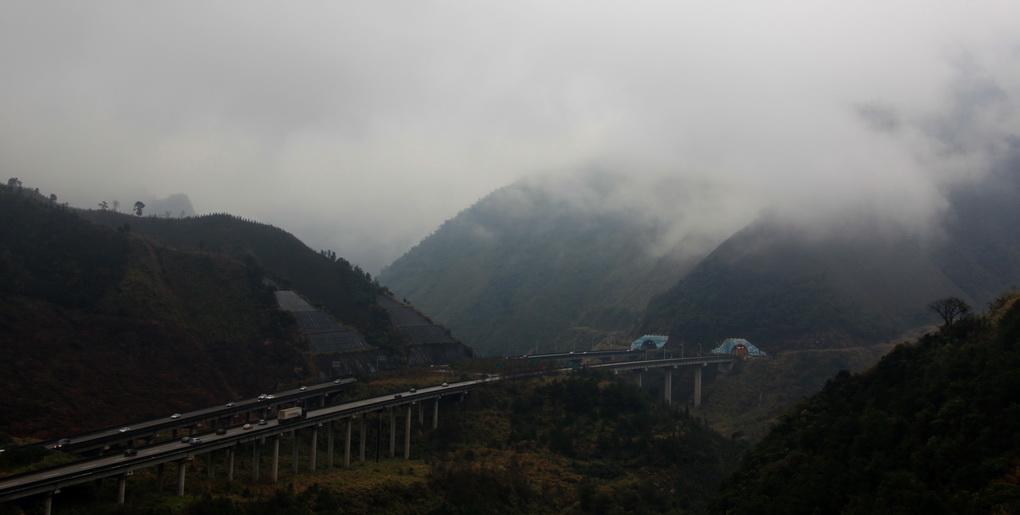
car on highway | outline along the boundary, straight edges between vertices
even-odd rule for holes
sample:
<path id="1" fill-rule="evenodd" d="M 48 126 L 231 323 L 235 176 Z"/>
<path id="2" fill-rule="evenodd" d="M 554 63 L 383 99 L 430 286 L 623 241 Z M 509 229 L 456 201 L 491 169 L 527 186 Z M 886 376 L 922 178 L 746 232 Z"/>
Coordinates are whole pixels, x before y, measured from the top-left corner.
<path id="1" fill-rule="evenodd" d="M 191 439 L 191 437 L 185 436 L 186 437 L 181 438 L 180 442 L 186 444 L 190 443 Z"/>
<path id="2" fill-rule="evenodd" d="M 198 438 L 191 438 L 189 442 L 189 444 L 195 445 L 193 444 L 198 444 L 202 443 L 202 439 Z"/>
<path id="3" fill-rule="evenodd" d="M 124 449 L 123 455 L 126 457 L 132 457 L 137 455 L 137 450 L 133 448 L 129 448 L 125 450 Z"/>
<path id="4" fill-rule="evenodd" d="M 64 448 L 70 444 L 70 439 L 68 438 L 60 438 L 53 446 L 53 448 L 56 449 Z"/>
<path id="5" fill-rule="evenodd" d="M 129 427 L 122 427 L 119 431 L 120 433 L 124 433 L 129 431 L 132 429 Z"/>
<path id="6" fill-rule="evenodd" d="M 258 421 L 258 425 L 267 425 L 267 423 L 266 419 L 261 419 Z"/>
<path id="7" fill-rule="evenodd" d="M 181 414 L 179 413 L 175 413 L 170 416 L 171 419 L 177 419 L 181 417 Z"/>
<path id="8" fill-rule="evenodd" d="M 216 434 L 219 435 L 223 435 L 227 433 L 227 430 L 224 428 L 219 428 L 216 430 Z"/>
<path id="9" fill-rule="evenodd" d="M 446 382 L 443 382 L 441 385 L 441 387 L 447 387 L 450 385 Z"/>
<path id="10" fill-rule="evenodd" d="M 249 423 L 247 423 L 242 426 L 243 431 L 244 430 L 249 430 L 253 428 L 253 425 Z"/>
<path id="11" fill-rule="evenodd" d="M 307 390 L 307 386 L 302 386 L 298 389 L 300 389 L 300 391 L 305 391 Z"/>
<path id="12" fill-rule="evenodd" d="M 233 407 L 235 406 L 234 402 L 228 402 L 226 405 L 226 407 Z"/>
<path id="13" fill-rule="evenodd" d="M 262 401 L 267 399 L 269 398 L 268 394 L 260 394 L 257 398 L 258 401 Z"/>

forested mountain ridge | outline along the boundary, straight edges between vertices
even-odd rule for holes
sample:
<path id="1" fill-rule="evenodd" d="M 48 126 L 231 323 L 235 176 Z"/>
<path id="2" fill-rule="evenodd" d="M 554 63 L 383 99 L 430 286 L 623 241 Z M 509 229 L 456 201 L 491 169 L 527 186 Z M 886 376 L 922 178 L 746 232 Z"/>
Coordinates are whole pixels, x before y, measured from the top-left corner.
<path id="1" fill-rule="evenodd" d="M 856 346 L 892 341 L 905 330 L 929 324 L 935 320 L 924 307 L 934 299 L 955 295 L 974 305 L 984 305 L 1020 284 L 1020 208 L 1020 158 L 1016 158 L 983 180 L 958 185 L 948 193 L 946 210 L 920 237 L 912 227 L 903 227 L 863 212 L 820 229 L 826 229 L 809 237 L 767 214 L 726 240 L 673 287 L 651 301 L 641 328 L 646 331 L 662 331 L 687 341 L 714 341 L 726 334 L 738 334 L 773 350 Z"/>
<path id="2" fill-rule="evenodd" d="M 986 176 L 944 187 L 944 206 L 932 210 L 924 220 L 896 219 L 893 215 L 857 205 L 816 219 L 792 219 L 779 208 L 766 209 L 736 231 L 689 229 L 725 216 L 726 206 L 703 206 L 703 212 L 686 211 L 688 234 L 680 239 L 672 228 L 683 223 L 658 206 L 691 202 L 692 189 L 666 182 L 644 203 L 629 201 L 625 175 L 580 173 L 574 185 L 521 181 L 489 195 L 451 219 L 379 274 L 381 282 L 435 316 L 485 354 L 505 355 L 582 348 L 601 341 L 627 343 L 641 334 L 669 334 L 672 345 L 713 345 L 729 337 L 744 337 L 770 350 L 857 347 L 889 342 L 934 321 L 924 305 L 937 298 L 956 295 L 974 305 L 984 305 L 1020 281 L 1020 157 L 1006 160 Z M 662 243 L 669 233 L 674 239 L 667 252 Z"/>
<path id="3" fill-rule="evenodd" d="M 346 328 L 357 332 L 371 346 L 384 356 L 389 366 L 401 366 L 413 357 L 408 347 L 425 343 L 445 343 L 447 358 L 436 354 L 432 359 L 451 359 L 453 355 L 470 356 L 471 352 L 443 327 L 434 326 L 433 337 L 446 333 L 438 340 L 421 341 L 420 334 L 399 329 L 380 299 L 392 298 L 389 290 L 381 286 L 368 274 L 331 250 L 314 251 L 291 234 L 277 227 L 224 214 L 207 215 L 178 219 L 154 217 L 137 217 L 106 211 L 91 210 L 81 214 L 87 218 L 112 227 L 129 224 L 134 233 L 144 235 L 176 249 L 225 255 L 245 263 L 254 263 L 262 269 L 275 288 L 283 290 L 295 290 L 320 310 L 329 314 Z M 347 355 L 342 369 L 349 371 L 363 370 L 368 363 L 377 363 L 375 355 L 359 357 Z M 319 354 L 319 369 L 328 370 L 335 354 Z M 424 323 L 433 323 L 427 314 L 409 305 L 401 308 L 415 310 Z"/>
<path id="4" fill-rule="evenodd" d="M 451 329 L 483 355 L 509 355 L 537 351 L 584 349 L 603 339 L 629 343 L 630 329 L 636 325 L 649 298 L 677 281 L 714 243 L 693 233 L 673 249 L 659 249 L 671 222 L 647 216 L 645 205 L 620 206 L 621 178 L 611 174 L 592 174 L 581 184 L 570 186 L 571 196 L 550 189 L 540 182 L 521 181 L 493 193 L 457 215 L 380 273 L 380 282 L 422 308 Z"/>
<path id="5" fill-rule="evenodd" d="M 1020 433 L 1020 384 L 1015 380 L 1020 361 L 1020 294 L 1014 292 L 995 301 L 988 315 L 965 317 L 912 343 L 898 346 L 870 370 L 857 374 L 842 373 L 828 382 L 822 390 L 787 412 L 763 441 L 745 458 L 739 471 L 727 480 L 712 508 L 717 513 L 866 513 L 887 512 L 964 513 L 1013 513 L 1020 507 L 1020 443 L 1015 436 Z"/>
<path id="6" fill-rule="evenodd" d="M 39 199 L 25 189 L 0 188 L 0 277 L 0 340 L 4 357 L 0 362 L 0 386 L 5 392 L 1 406 L 11 434 L 54 437 L 140 418 L 157 416 L 315 377 L 303 352 L 307 346 L 292 317 L 276 309 L 272 290 L 263 284 L 262 269 L 221 256 L 174 251 L 122 230 L 109 229 L 81 219 L 75 210 Z"/>
<path id="7" fill-rule="evenodd" d="M 0 186 L 0 213 L 7 222 L 0 229 L 0 340 L 6 358 L 0 366 L 0 383 L 10 394 L 0 407 L 10 416 L 10 431 L 19 435 L 58 436 L 133 419 L 157 416 L 314 380 L 328 373 L 333 354 L 309 354 L 308 342 L 290 313 L 279 310 L 273 291 L 292 288 L 365 338 L 374 353 L 391 356 L 390 366 L 400 366 L 408 355 L 406 339 L 377 300 L 388 294 L 367 275 L 330 251 L 314 252 L 286 231 L 227 215 L 181 218 L 138 216 L 106 210 L 78 210 L 61 205 L 28 188 Z M 111 390 L 106 385 L 124 385 Z"/>

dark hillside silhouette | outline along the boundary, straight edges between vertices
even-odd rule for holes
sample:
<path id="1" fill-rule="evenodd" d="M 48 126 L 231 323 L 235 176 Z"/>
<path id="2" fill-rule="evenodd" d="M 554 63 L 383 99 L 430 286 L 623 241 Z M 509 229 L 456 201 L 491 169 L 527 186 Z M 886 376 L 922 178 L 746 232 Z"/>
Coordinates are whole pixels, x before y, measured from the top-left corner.
<path id="1" fill-rule="evenodd" d="M 741 469 L 728 480 L 714 503 L 713 513 L 1014 513 L 1020 505 L 1020 478 L 1017 474 L 1020 449 L 1016 436 L 1020 431 L 1020 386 L 1015 375 L 1020 365 L 1020 294 L 1013 293 L 994 302 L 990 314 L 960 318 L 911 344 L 900 345 L 870 370 L 858 374 L 840 373 L 819 392 L 787 412 L 766 438 L 744 459 Z"/>
<path id="2" fill-rule="evenodd" d="M 0 339 L 5 359 L 0 360 L 0 386 L 6 393 L 0 404 L 10 434 L 52 437 L 219 402 L 315 377 L 303 354 L 306 344 L 291 316 L 276 309 L 272 291 L 263 284 L 262 270 L 225 257 L 167 249 L 125 230 L 101 227 L 80 218 L 76 211 L 36 198 L 18 189 L 0 188 L 0 283 Z"/>

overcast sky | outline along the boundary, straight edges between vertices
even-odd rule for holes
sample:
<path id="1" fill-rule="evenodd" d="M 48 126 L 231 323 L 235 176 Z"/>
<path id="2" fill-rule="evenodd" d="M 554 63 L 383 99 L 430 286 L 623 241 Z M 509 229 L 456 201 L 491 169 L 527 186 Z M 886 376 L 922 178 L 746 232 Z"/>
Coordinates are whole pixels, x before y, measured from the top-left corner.
<path id="1" fill-rule="evenodd" d="M 1009 137 L 1020 133 L 1015 103 L 1020 87 L 1020 3 L 1013 1 L 537 1 L 178 1 L 3 1 L 0 5 L 0 172 L 78 207 L 187 193 L 198 213 L 226 212 L 283 227 L 315 249 L 331 249 L 374 274 L 442 223 L 495 189 L 532 174 L 600 166 L 621 169 L 635 177 L 683 176 L 711 180 L 743 217 L 776 203 L 805 210 L 866 202 L 906 219 L 923 219 L 938 210 L 945 185 L 979 173 Z"/>

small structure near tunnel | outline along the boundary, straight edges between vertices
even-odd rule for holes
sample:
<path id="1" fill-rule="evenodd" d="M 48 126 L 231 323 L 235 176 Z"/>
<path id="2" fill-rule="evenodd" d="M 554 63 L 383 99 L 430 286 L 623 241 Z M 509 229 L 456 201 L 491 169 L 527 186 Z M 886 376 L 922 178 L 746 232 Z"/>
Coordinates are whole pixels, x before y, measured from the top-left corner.
<path id="1" fill-rule="evenodd" d="M 729 338 L 723 342 L 720 346 L 712 350 L 713 354 L 741 356 L 764 356 L 767 354 L 760 350 L 744 338 Z"/>

